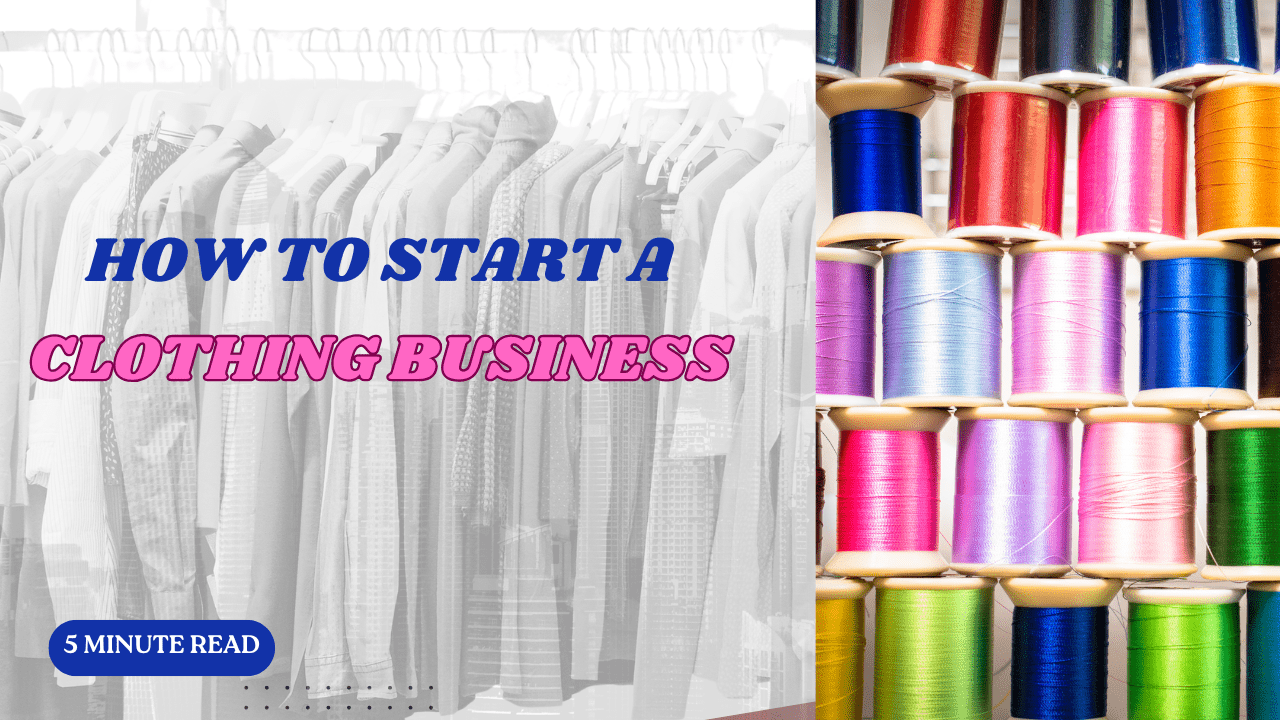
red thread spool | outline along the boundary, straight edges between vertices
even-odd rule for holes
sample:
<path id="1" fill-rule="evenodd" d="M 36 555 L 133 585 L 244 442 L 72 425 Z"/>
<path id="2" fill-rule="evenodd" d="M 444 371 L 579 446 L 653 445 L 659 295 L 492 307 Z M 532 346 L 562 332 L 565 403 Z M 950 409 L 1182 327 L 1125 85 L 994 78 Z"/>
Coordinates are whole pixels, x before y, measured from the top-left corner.
<path id="1" fill-rule="evenodd" d="M 978 82 L 962 86 L 955 92 L 948 236 L 962 238 L 1019 241 L 1057 240 L 1061 233 L 1067 105 L 1067 95 L 1043 86 L 1011 82 Z"/>
<path id="2" fill-rule="evenodd" d="M 938 89 L 949 91 L 957 84 L 985 80 L 995 77 L 1003 26 L 1005 0 L 895 0 L 893 4 L 885 66 L 882 75 L 925 82 Z"/>
<path id="3" fill-rule="evenodd" d="M 886 407 L 859 407 L 832 410 L 829 416 L 841 431 L 838 478 L 837 552 L 826 565 L 827 573 L 857 577 L 937 574 L 949 567 L 937 549 L 939 488 L 939 442 L 937 433 L 949 419 L 949 413 L 939 410 Z"/>

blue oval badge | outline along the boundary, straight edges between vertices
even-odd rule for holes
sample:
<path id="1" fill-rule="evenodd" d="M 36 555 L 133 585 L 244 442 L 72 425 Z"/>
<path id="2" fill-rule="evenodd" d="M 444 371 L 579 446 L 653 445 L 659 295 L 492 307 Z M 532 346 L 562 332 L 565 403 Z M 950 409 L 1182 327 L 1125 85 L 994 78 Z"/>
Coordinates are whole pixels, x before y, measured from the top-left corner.
<path id="1" fill-rule="evenodd" d="M 243 620 L 110 620 L 104 621 L 76 620 L 63 623 L 52 633 L 48 644 L 49 655 L 57 669 L 70 676 L 254 676 L 265 670 L 274 658 L 275 642 L 267 628 L 258 622 Z"/>

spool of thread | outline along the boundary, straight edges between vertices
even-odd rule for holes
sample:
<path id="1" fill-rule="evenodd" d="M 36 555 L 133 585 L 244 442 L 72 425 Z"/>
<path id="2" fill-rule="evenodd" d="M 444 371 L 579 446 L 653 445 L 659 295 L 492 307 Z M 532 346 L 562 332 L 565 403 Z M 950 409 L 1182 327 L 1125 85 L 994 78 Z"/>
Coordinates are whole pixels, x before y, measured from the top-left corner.
<path id="1" fill-rule="evenodd" d="M 1129 604 L 1128 683 L 1128 719 L 1133 720 L 1225 720 L 1239 717 L 1240 649 L 1239 601 L 1244 591 L 1239 589 L 1150 587 L 1129 587 L 1122 592 Z"/>
<path id="2" fill-rule="evenodd" d="M 819 410 L 816 414 L 816 425 L 815 429 L 816 451 L 815 462 L 816 478 L 815 521 L 815 575 L 822 575 L 823 513 L 825 505 L 826 472 L 822 465 L 822 437 L 821 424 L 824 416 Z"/>
<path id="3" fill-rule="evenodd" d="M 817 83 L 821 83 L 855 77 L 859 74 L 860 59 L 861 13 L 860 0 L 817 0 L 815 41 Z"/>
<path id="4" fill-rule="evenodd" d="M 1151 88 L 1114 88 L 1087 92 L 1076 98 L 1080 109 L 1077 199 L 1077 234 L 1080 239 L 1124 243 L 1142 243 L 1159 240 L 1182 240 L 1185 236 L 1187 126 L 1189 98 L 1179 93 Z"/>
<path id="5" fill-rule="evenodd" d="M 833 207 L 835 219 L 818 240 L 819 247 L 844 243 L 874 245 L 890 240 L 933 236 L 933 232 L 922 216 L 921 145 L 920 119 L 932 103 L 934 96 L 928 89 L 916 84 L 888 78 L 859 79 L 855 78 L 830 83 L 816 90 L 816 102 L 830 119 Z"/>
<path id="6" fill-rule="evenodd" d="M 1004 17 L 1004 0 L 894 0 L 889 29 L 884 75 L 922 82 L 943 91 L 949 91 L 957 84 L 991 79 L 995 77 Z"/>
<path id="7" fill-rule="evenodd" d="M 1020 24 L 1020 73 L 1023 81 L 1061 88 L 1073 93 L 1084 88 L 1124 85 L 1128 80 L 1130 25 L 1130 2 L 1125 0 L 1022 0 Z"/>
<path id="8" fill-rule="evenodd" d="M 1045 86 L 1007 82 L 975 82 L 955 89 L 949 207 L 948 236 L 955 237 L 1019 241 L 1054 240 L 1061 234 L 1067 106 L 1068 96 Z"/>
<path id="9" fill-rule="evenodd" d="M 1055 577 L 1071 570 L 1071 426 L 1076 416 L 1070 411 L 1035 408 L 990 407 L 958 410 L 959 432 L 956 461 L 956 483 L 951 568 L 963 574 L 996 577 Z"/>
<path id="10" fill-rule="evenodd" d="M 991 700 L 993 597 L 994 579 L 949 576 L 937 578 L 882 578 L 875 580 L 876 596 L 873 716 L 878 720 L 972 720 L 991 717 Z"/>
<path id="11" fill-rule="evenodd" d="M 1280 582 L 1250 582 L 1247 589 L 1246 672 L 1246 716 L 1252 720 L 1277 720 L 1280 716 Z"/>
<path id="12" fill-rule="evenodd" d="M 1012 392 L 1009 405 L 1074 409 L 1127 404 L 1123 384 L 1124 334 L 1125 250 L 1119 246 L 1083 240 L 1057 240 L 1020 244 L 1011 248 L 1014 270 L 1012 324 Z"/>
<path id="13" fill-rule="evenodd" d="M 852 248 L 821 247 L 816 250 L 816 352 L 815 356 L 816 406 L 821 407 L 840 407 L 875 405 L 875 269 L 880 257 L 868 251 Z"/>
<path id="14" fill-rule="evenodd" d="M 950 418 L 946 411 L 885 407 L 835 409 L 828 415 L 841 431 L 838 479 L 837 551 L 825 567 L 833 575 L 863 577 L 941 574 L 949 566 L 937 550 L 939 490 L 939 431 Z"/>
<path id="15" fill-rule="evenodd" d="M 1014 605 L 1011 671 L 1011 720 L 1103 720 L 1106 716 L 1108 629 L 1109 605 L 1122 585 L 1118 580 L 1071 578 L 1039 579 L 1013 578 L 1000 581 Z"/>
<path id="16" fill-rule="evenodd" d="M 1222 242 L 1190 240 L 1148 243 L 1134 252 L 1143 263 L 1140 314 L 1140 391 L 1133 400 L 1134 405 L 1211 410 L 1249 408 L 1253 402 L 1246 390 L 1246 327 L 1245 264 L 1252 254 L 1246 247 Z"/>
<path id="17" fill-rule="evenodd" d="M 1001 249 L 987 244 L 955 239 L 907 240 L 884 248 L 884 286 L 882 306 L 882 364 L 884 405 L 915 407 L 959 407 L 1000 405 L 1000 358 L 1001 334 L 1000 276 Z"/>
<path id="18" fill-rule="evenodd" d="M 1078 511 L 1079 526 L 1077 572 L 1085 576 L 1110 578 L 1168 578 L 1188 576 L 1197 570 L 1192 537 L 1195 505 L 1194 438 L 1195 413 L 1169 408 L 1093 408 L 1078 413 L 1084 427 L 1081 454 Z"/>
<path id="19" fill-rule="evenodd" d="M 1150 0 L 1147 4 L 1148 31 L 1155 87 L 1186 90 L 1213 79 L 1234 73 L 1257 72 L 1259 67 L 1256 19 L 1253 0 Z"/>
<path id="20" fill-rule="evenodd" d="M 1202 575 L 1207 579 L 1240 582 L 1254 580 L 1280 580 L 1280 411 L 1227 411 L 1208 415 L 1200 420 L 1207 433 L 1207 553 Z"/>
<path id="21" fill-rule="evenodd" d="M 1256 252 L 1259 294 L 1258 355 L 1258 398 L 1255 403 L 1255 407 L 1262 410 L 1280 410 L 1280 259 L 1280 245 L 1274 245 Z"/>
<path id="22" fill-rule="evenodd" d="M 1280 239 L 1280 209 L 1275 202 L 1274 189 L 1280 182 L 1280 146 L 1274 140 L 1276 118 L 1280 116 L 1280 76 L 1240 75 L 1220 79 L 1201 86 L 1194 94 L 1194 154 L 1197 223 L 1201 240 L 1236 241 L 1257 244 L 1264 240 Z"/>
<path id="23" fill-rule="evenodd" d="M 870 583 L 856 579 L 820 577 L 816 579 L 815 617 L 816 621 L 815 644 L 815 720 L 845 720 L 860 717 L 863 703 L 863 670 L 866 639 L 864 632 L 865 597 L 872 587 Z"/>

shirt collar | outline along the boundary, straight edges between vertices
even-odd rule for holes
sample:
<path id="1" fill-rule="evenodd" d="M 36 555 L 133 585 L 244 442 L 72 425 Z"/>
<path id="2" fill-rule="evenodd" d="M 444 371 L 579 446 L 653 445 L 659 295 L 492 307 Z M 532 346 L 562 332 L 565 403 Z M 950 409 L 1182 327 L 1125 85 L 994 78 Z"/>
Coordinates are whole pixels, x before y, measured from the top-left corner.
<path id="1" fill-rule="evenodd" d="M 752 128 L 741 128 L 734 135 L 727 146 L 725 151 L 738 150 L 745 152 L 758 162 L 763 160 L 773 148 L 775 139 L 763 132 Z"/>
<path id="2" fill-rule="evenodd" d="M 528 141 L 540 146 L 546 143 L 552 135 L 556 122 L 550 99 L 545 97 L 538 103 L 519 101 L 513 102 L 504 109 L 494 137 L 494 143 Z"/>
<path id="3" fill-rule="evenodd" d="M 490 106 L 478 106 L 457 114 L 450 123 L 455 145 L 459 143 L 465 143 L 471 145 L 482 154 L 487 153 L 494 139 L 502 115 Z"/>
<path id="4" fill-rule="evenodd" d="M 233 120 L 225 127 L 218 139 L 230 142 L 237 142 L 251 155 L 256 156 L 274 140 L 274 135 L 268 129 L 259 127 L 243 120 Z"/>

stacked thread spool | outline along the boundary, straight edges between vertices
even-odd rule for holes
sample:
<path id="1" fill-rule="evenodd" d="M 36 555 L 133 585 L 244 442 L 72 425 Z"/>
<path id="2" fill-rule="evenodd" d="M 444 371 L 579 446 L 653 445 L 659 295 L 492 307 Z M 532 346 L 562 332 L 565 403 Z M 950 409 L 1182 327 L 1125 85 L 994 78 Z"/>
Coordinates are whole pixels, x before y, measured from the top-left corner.
<path id="1" fill-rule="evenodd" d="M 1089 720 L 1107 717 L 1109 607 L 1126 582 L 1129 718 L 1239 718 L 1241 637 L 1247 640 L 1245 699 L 1251 717 L 1273 717 L 1280 702 L 1280 461 L 1280 90 L 1280 77 L 1260 73 L 1254 4 L 1238 0 L 1148 0 L 1147 9 L 1154 87 L 1129 86 L 1129 0 L 1022 0 L 1018 83 L 996 79 L 1004 0 L 893 0 L 882 77 L 859 78 L 858 3 L 818 0 L 818 104 L 830 119 L 834 221 L 818 239 L 816 389 L 819 414 L 840 432 L 835 498 L 836 547 L 819 548 L 818 718 L 860 718 L 862 643 L 875 638 L 869 708 L 881 720 L 963 720 L 992 716 L 992 645 L 1010 641 L 992 631 L 997 580 L 1013 605 L 1010 713 L 1019 720 Z M 922 217 L 921 121 L 939 98 L 953 103 L 948 226 L 935 230 Z M 1126 266 L 1133 255 L 1140 270 L 1139 324 L 1127 334 L 1138 351 L 1138 387 L 1125 385 Z M 1079 116 L 1075 236 L 1062 236 L 1068 119 Z M 1246 363 L 1250 264 L 1260 290 L 1257 370 Z M 1207 523 L 1197 533 L 1196 425 L 1205 438 Z M 944 468 L 955 466 L 952 537 L 939 532 Z M 1005 308 L 1000 283 L 1005 254 L 1012 256 L 1012 305 Z M 943 456 L 940 437 L 954 414 L 958 428 L 957 452 Z M 1188 228 L 1187 182 L 1194 183 L 1195 226 Z M 1195 573 L 1221 587 L 1185 586 Z M 1013 377 L 1000 377 L 1006 350 Z M 1247 623 L 1239 612 L 1247 582 Z M 872 606 L 874 628 L 861 617 Z"/>

